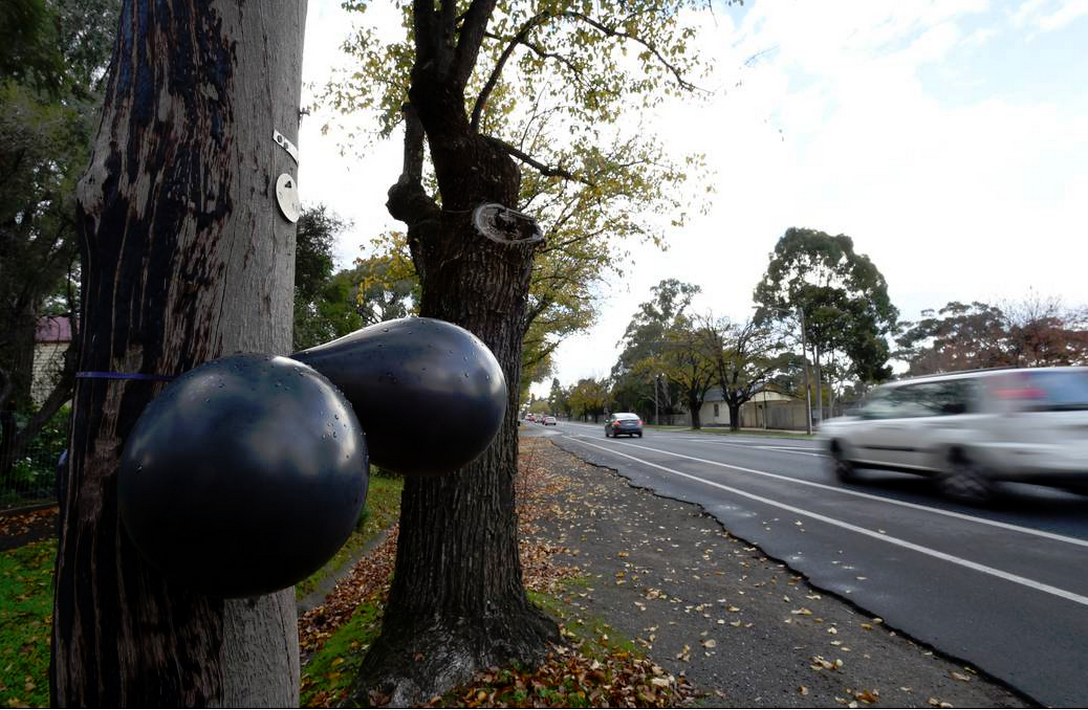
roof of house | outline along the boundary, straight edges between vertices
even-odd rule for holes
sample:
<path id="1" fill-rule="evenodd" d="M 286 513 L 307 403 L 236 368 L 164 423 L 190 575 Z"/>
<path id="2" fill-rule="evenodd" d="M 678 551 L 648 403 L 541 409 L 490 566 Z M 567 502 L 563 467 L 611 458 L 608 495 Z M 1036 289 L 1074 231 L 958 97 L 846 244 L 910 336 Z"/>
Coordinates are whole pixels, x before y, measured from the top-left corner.
<path id="1" fill-rule="evenodd" d="M 72 338 L 71 323 L 69 318 L 65 316 L 56 316 L 54 317 L 44 317 L 39 319 L 37 324 L 35 336 L 35 342 L 40 343 L 59 343 L 70 342 Z"/>
<path id="2" fill-rule="evenodd" d="M 765 392 L 771 399 L 782 400 L 789 400 L 796 399 L 792 396 L 781 393 L 770 387 L 765 387 L 765 382 L 756 386 L 753 394 L 760 394 Z M 703 401 L 707 403 L 723 402 L 724 399 L 721 387 L 715 386 L 709 389 Z"/>

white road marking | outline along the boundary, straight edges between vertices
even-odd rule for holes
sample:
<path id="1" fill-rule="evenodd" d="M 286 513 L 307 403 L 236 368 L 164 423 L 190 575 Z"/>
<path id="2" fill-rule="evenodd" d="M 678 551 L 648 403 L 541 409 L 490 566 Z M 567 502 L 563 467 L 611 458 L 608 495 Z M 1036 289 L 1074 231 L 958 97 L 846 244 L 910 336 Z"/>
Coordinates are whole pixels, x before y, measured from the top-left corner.
<path id="1" fill-rule="evenodd" d="M 1088 607 L 1088 597 L 1008 572 L 936 550 L 827 516 L 790 505 L 673 469 L 602 446 L 584 441 L 578 443 L 605 451 L 669 473 L 800 515 L 938 559 L 1074 602 Z M 640 448 L 720 466 L 797 482 L 808 483 L 799 480 L 759 471 L 695 458 L 635 445 Z M 995 522 L 957 514 L 957 516 L 976 522 L 991 523 Z M 1023 528 L 1019 531 L 1055 537 L 1063 537 Z M 812 484 L 820 487 L 842 492 L 848 491 L 819 484 Z M 1085 542 L 1072 538 L 1065 538 L 1080 545 Z M 943 512 L 919 506 L 913 506 L 932 512 Z M 883 502 L 895 502 L 887 499 L 876 497 Z M 1016 530 L 1018 526 L 1008 526 Z"/>
<path id="2" fill-rule="evenodd" d="M 983 518 L 876 495 L 750 468 L 700 458 L 640 445 L 616 441 L 619 443 L 653 452 L 690 460 L 701 463 L 755 474 L 779 480 L 800 484 L 834 492 L 948 517 L 1065 543 L 1088 548 L 1088 540 L 1081 539 L 1050 532 Z"/>

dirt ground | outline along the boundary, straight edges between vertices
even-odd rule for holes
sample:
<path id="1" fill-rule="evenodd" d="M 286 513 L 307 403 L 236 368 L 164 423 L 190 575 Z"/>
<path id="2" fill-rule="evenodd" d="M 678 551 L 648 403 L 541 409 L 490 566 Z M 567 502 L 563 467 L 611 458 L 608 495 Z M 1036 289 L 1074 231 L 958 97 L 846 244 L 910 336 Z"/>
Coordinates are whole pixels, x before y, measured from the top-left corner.
<path id="1" fill-rule="evenodd" d="M 733 536 L 697 506 L 659 497 L 647 490 L 634 487 L 614 471 L 589 465 L 542 438 L 523 438 L 532 467 L 549 479 L 550 515 L 539 517 L 533 531 L 539 541 L 562 548 L 551 560 L 554 565 L 580 567 L 587 583 L 571 587 L 570 604 L 587 618 L 600 618 L 642 648 L 655 662 L 675 674 L 683 673 L 694 687 L 706 694 L 705 705 L 741 707 L 1033 707 L 1036 703 L 966 665 L 915 642 L 847 602 L 815 588 L 783 564 Z"/>

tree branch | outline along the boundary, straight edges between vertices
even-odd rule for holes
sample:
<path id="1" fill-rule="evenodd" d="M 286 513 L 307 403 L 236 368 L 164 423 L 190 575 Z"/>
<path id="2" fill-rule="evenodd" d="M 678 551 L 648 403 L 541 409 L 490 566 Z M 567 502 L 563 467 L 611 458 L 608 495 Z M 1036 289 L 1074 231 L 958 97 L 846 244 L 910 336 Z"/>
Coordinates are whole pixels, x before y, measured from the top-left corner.
<path id="1" fill-rule="evenodd" d="M 451 74 L 459 87 L 466 86 L 477 61 L 479 51 L 486 32 L 487 23 L 495 8 L 496 0 L 472 0 L 470 7 L 462 16 L 463 20 L 454 56 L 454 63 Z M 443 4 L 452 7 L 456 6 L 455 0 L 444 0 Z"/>
<path id="2" fill-rule="evenodd" d="M 544 164 L 512 145 L 498 138 L 492 137 L 487 137 L 491 142 L 511 156 L 534 168 L 543 175 L 547 177 L 561 177 L 565 179 L 582 183 L 593 187 L 593 184 L 580 177 L 576 176 L 565 169 L 560 167 L 551 167 Z"/>
<path id="3" fill-rule="evenodd" d="M 680 87 L 689 91 L 699 91 L 700 89 L 685 79 L 679 69 L 663 56 L 656 46 L 640 38 L 613 27 L 609 26 L 582 13 L 574 11 L 564 12 L 564 16 L 586 23 L 607 36 L 633 41 L 643 46 L 655 56 L 661 64 L 673 74 Z"/>
<path id="4" fill-rule="evenodd" d="M 419 229 L 426 223 L 437 220 L 440 212 L 439 205 L 423 190 L 422 179 L 425 132 L 417 112 L 411 102 L 401 106 L 404 117 L 405 131 L 402 173 L 397 182 L 389 189 L 386 206 L 391 216 L 407 225 L 407 243 L 417 272 L 422 279 L 423 262 L 420 257 Z"/>
<path id="5" fill-rule="evenodd" d="M 553 16 L 546 12 L 534 16 L 525 22 L 516 34 L 509 42 L 497 61 L 488 79 L 476 100 L 471 117 L 471 127 L 474 132 L 478 132 L 479 124 L 483 109 L 492 91 L 497 84 L 506 63 L 518 44 L 524 43 L 529 33 L 537 26 Z"/>

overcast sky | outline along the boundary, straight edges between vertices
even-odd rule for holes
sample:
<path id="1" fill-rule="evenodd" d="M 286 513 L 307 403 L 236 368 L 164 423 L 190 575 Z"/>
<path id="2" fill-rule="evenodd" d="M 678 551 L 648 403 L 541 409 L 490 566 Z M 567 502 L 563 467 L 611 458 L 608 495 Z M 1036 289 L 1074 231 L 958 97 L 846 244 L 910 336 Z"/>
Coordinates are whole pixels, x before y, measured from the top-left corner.
<path id="1" fill-rule="evenodd" d="M 792 225 L 848 235 L 887 278 L 892 301 L 907 320 L 953 300 L 998 302 L 1036 293 L 1060 296 L 1070 306 L 1088 302 L 1088 0 L 941 0 L 935 3 L 900 0 L 749 0 L 744 6 L 717 10 L 701 23 L 700 48 L 716 70 L 703 84 L 717 92 L 709 101 L 664 109 L 656 125 L 678 155 L 698 149 L 706 154 L 715 191 L 710 212 L 665 235 L 670 249 L 636 248 L 624 279 L 614 279 L 601 291 L 599 324 L 585 335 L 569 338 L 557 351 L 558 378 L 567 386 L 581 377 L 607 375 L 619 351 L 615 347 L 632 315 L 656 283 L 671 276 L 703 287 L 695 309 L 742 319 L 751 314 L 751 296 L 778 238 Z M 343 266 L 362 253 L 359 246 L 384 229 L 401 227 L 384 212 L 385 192 L 399 174 L 400 145 L 377 145 L 362 158 L 338 154 L 344 135 L 321 135 L 322 115 L 307 117 L 300 138 L 300 190 L 305 203 L 321 202 L 355 223 L 337 252 Z M 303 81 L 323 82 L 331 66 L 345 62 L 338 48 L 351 20 L 334 1 L 310 0 Z M 365 14 L 396 26 L 389 2 L 375 2 Z"/>

